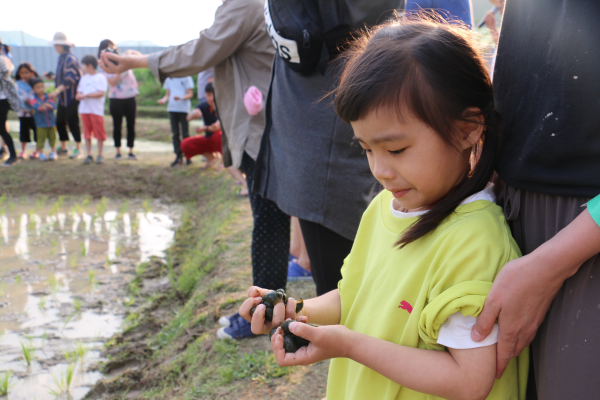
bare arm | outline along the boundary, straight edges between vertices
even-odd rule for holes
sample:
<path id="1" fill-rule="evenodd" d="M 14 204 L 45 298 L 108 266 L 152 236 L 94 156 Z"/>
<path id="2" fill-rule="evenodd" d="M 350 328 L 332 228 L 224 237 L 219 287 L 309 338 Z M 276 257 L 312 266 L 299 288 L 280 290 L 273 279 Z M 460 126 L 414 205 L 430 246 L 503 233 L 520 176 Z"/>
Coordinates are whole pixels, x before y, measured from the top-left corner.
<path id="1" fill-rule="evenodd" d="M 584 262 L 600 251 L 600 229 L 586 209 L 574 220 L 551 239 L 529 254 L 506 264 L 498 275 L 487 298 L 484 309 L 478 318 L 472 332 L 472 339 L 478 342 L 489 335 L 497 318 L 499 326 L 499 341 L 497 347 L 497 377 L 501 376 L 511 358 L 521 353 L 522 349 L 531 343 L 551 303 L 566 279 L 573 275 Z"/>
<path id="2" fill-rule="evenodd" d="M 400 345 L 352 331 L 340 325 L 314 327 L 304 324 L 296 323 L 290 325 L 290 330 L 295 334 L 311 341 L 308 347 L 302 347 L 294 353 L 285 353 L 281 329 L 270 339 L 278 365 L 305 365 L 331 358 L 342 357 L 351 359 L 383 375 L 393 381 L 413 390 L 449 399 L 485 399 L 494 385 L 496 345 L 464 350 L 449 349 L 450 352 L 412 348 Z"/>
<path id="3" fill-rule="evenodd" d="M 165 96 L 157 101 L 157 103 L 161 105 L 165 104 L 168 100 L 169 98 L 170 92 L 167 88 Z"/>
<path id="4" fill-rule="evenodd" d="M 182 100 L 187 100 L 192 98 L 193 96 L 193 89 L 188 89 L 187 88 L 186 93 L 182 98 Z"/>
<path id="5" fill-rule="evenodd" d="M 116 75 L 111 77 L 107 77 L 107 80 L 110 86 L 116 86 L 119 82 L 121 78 L 121 74 L 116 74 Z"/>

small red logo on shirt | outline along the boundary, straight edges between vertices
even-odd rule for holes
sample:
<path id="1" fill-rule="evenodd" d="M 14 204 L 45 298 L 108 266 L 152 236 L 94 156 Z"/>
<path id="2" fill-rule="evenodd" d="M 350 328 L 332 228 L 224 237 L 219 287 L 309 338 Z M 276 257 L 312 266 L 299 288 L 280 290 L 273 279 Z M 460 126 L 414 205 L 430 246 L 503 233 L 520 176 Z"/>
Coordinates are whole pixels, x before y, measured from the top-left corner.
<path id="1" fill-rule="evenodd" d="M 412 313 L 413 309 L 413 308 L 408 302 L 404 301 L 402 301 L 400 305 L 397 307 L 403 309 L 409 312 L 410 313 Z"/>

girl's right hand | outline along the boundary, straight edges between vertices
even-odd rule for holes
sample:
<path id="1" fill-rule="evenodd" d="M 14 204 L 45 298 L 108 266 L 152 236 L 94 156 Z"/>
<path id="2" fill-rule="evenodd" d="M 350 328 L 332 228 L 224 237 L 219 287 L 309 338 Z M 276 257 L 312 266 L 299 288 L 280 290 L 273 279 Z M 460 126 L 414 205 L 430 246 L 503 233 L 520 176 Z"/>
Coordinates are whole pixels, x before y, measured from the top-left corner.
<path id="1" fill-rule="evenodd" d="M 288 298 L 287 306 L 284 306 L 283 301 L 274 306 L 273 317 L 271 322 L 265 320 L 265 313 L 266 307 L 261 304 L 261 297 L 271 290 L 269 289 L 263 289 L 255 286 L 251 286 L 248 291 L 249 298 L 240 306 L 239 313 L 246 320 L 251 323 L 251 329 L 254 334 L 268 334 L 273 328 L 278 326 L 288 318 L 296 320 L 296 300 L 292 298 Z M 249 310 L 258 305 L 252 317 Z"/>

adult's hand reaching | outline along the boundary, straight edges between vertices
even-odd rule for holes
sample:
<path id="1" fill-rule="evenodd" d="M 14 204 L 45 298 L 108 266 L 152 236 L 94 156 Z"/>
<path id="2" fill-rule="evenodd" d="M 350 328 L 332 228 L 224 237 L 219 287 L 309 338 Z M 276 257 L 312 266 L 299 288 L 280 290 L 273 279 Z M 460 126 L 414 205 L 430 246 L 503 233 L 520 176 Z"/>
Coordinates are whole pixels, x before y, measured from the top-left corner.
<path id="1" fill-rule="evenodd" d="M 472 331 L 472 340 L 481 341 L 490 334 L 497 318 L 499 326 L 499 336 L 497 348 L 496 370 L 497 378 L 502 376 L 511 358 L 520 354 L 523 349 L 531 343 L 563 281 L 543 274 L 543 265 L 538 264 L 527 256 L 514 260 L 505 265 L 498 275 L 487 298 L 484 309 L 477 319 L 476 323 Z"/>
<path id="2" fill-rule="evenodd" d="M 99 62 L 101 67 L 104 72 L 112 74 L 119 74 L 133 68 L 148 68 L 148 55 L 119 55 L 106 51 L 101 54 Z M 119 62 L 116 66 L 112 61 Z"/>

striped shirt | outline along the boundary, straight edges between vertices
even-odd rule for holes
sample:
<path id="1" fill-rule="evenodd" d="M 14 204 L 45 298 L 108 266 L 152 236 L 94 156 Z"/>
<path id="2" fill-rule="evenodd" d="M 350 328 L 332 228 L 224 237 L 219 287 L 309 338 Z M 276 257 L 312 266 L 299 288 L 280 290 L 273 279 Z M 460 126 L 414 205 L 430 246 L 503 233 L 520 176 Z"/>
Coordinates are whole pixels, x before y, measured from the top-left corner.
<path id="1" fill-rule="evenodd" d="M 64 85 L 66 89 L 59 94 L 59 105 L 67 107 L 75 98 L 79 81 L 80 81 L 82 74 L 82 68 L 76 56 L 72 52 L 60 54 L 59 58 L 55 81 L 56 88 L 57 86 Z"/>

